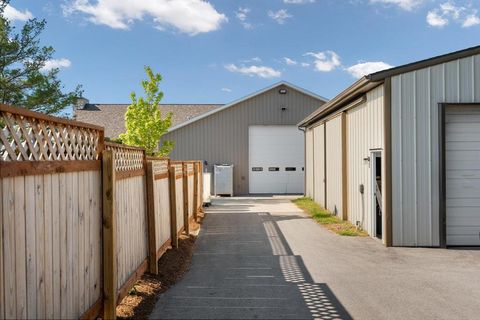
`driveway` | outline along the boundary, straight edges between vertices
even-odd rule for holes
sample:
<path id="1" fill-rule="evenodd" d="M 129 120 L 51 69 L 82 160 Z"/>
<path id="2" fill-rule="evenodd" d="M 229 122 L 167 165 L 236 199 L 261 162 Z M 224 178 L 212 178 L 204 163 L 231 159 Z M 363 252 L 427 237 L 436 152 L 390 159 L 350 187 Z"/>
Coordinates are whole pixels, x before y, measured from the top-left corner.
<path id="1" fill-rule="evenodd" d="M 414 248 L 386 248 L 377 240 L 369 238 L 355 238 L 341 237 L 322 228 L 291 203 L 289 197 L 273 197 L 269 198 L 217 198 L 209 209 L 197 242 L 191 269 L 180 282 L 160 297 L 150 318 L 255 319 L 259 318 L 378 319 L 478 319 L 480 314 L 480 250 L 454 250 Z"/>

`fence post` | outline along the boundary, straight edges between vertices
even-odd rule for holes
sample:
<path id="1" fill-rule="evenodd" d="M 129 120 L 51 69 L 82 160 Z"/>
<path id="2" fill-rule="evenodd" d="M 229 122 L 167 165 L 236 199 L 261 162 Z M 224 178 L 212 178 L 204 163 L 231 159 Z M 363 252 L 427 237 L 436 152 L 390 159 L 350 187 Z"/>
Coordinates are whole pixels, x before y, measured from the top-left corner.
<path id="1" fill-rule="evenodd" d="M 157 254 L 156 253 L 157 248 L 156 239 L 156 228 L 155 205 L 154 180 L 153 165 L 153 161 L 148 161 L 146 166 L 147 192 L 147 213 L 148 233 L 149 263 L 149 271 L 154 274 L 158 274 Z"/>
<path id="2" fill-rule="evenodd" d="M 183 179 L 183 194 L 184 214 L 184 229 L 186 234 L 189 235 L 189 196 L 188 191 L 189 193 L 188 186 L 188 164 L 184 163 L 182 163 Z"/>
<path id="3" fill-rule="evenodd" d="M 104 319 L 116 319 L 117 291 L 117 275 L 116 252 L 116 228 L 115 205 L 115 168 L 113 151 L 109 150 L 104 150 L 102 160 L 103 168 L 102 172 L 103 188 L 103 192 L 102 196 L 103 200 L 103 284 L 104 306 Z"/>
<path id="4" fill-rule="evenodd" d="M 193 212 L 195 221 L 197 221 L 199 208 L 199 204 L 198 206 L 199 200 L 198 188 L 199 180 L 199 164 L 200 163 L 196 162 L 194 164 L 194 199 L 193 203 L 194 213 Z"/>
<path id="5" fill-rule="evenodd" d="M 171 233 L 171 244 L 173 248 L 178 248 L 177 226 L 176 215 L 176 178 L 176 168 L 172 165 L 169 169 L 169 176 L 170 198 L 170 211 Z"/>

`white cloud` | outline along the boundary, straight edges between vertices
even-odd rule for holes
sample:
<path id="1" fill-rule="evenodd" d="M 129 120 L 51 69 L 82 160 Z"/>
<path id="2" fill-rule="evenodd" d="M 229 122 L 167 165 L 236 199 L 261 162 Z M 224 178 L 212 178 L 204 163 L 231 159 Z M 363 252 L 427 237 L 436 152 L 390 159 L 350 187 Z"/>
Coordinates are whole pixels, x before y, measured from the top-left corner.
<path id="1" fill-rule="evenodd" d="M 22 12 L 22 11 L 18 10 L 10 5 L 8 3 L 4 9 L 3 16 L 8 20 L 13 22 L 14 21 L 26 21 L 33 18 L 34 17 L 32 13 L 30 11 L 26 10 Z"/>
<path id="2" fill-rule="evenodd" d="M 448 24 L 449 23 L 448 19 L 447 19 L 440 14 L 436 11 L 429 11 L 426 18 L 427 22 L 430 26 L 437 27 L 442 27 Z"/>
<path id="3" fill-rule="evenodd" d="M 359 63 L 350 67 L 346 68 L 346 71 L 356 78 L 360 78 L 366 75 L 394 67 L 382 61 L 378 61 L 376 62 L 367 62 Z"/>
<path id="4" fill-rule="evenodd" d="M 251 11 L 251 9 L 245 7 L 239 7 L 235 14 L 237 18 L 245 29 L 252 29 L 253 27 L 253 25 L 251 23 L 247 22 L 248 15 Z"/>
<path id="5" fill-rule="evenodd" d="M 462 24 L 462 27 L 468 28 L 480 24 L 480 17 L 474 13 L 469 15 L 465 18 L 465 19 Z"/>
<path id="6" fill-rule="evenodd" d="M 221 89 L 221 91 L 229 93 L 233 91 L 229 88 L 224 87 L 224 88 Z"/>
<path id="7" fill-rule="evenodd" d="M 281 71 L 276 70 L 270 67 L 264 66 L 258 66 L 254 65 L 248 66 L 238 66 L 234 64 L 229 64 L 225 66 L 226 69 L 231 72 L 238 73 L 250 76 L 257 76 L 261 78 L 276 78 L 281 77 L 282 74 Z"/>
<path id="8" fill-rule="evenodd" d="M 289 4 L 302 4 L 313 3 L 316 1 L 314 0 L 283 0 L 284 3 Z"/>
<path id="9" fill-rule="evenodd" d="M 340 58 L 336 52 L 332 51 L 325 51 L 323 52 L 317 52 L 319 53 L 309 52 L 304 55 L 305 56 L 310 56 L 314 57 L 314 62 L 313 62 L 315 69 L 316 70 L 322 72 L 328 72 L 332 71 L 338 67 L 341 66 L 341 62 Z"/>
<path id="10" fill-rule="evenodd" d="M 65 58 L 60 58 L 62 59 L 54 59 L 46 61 L 45 65 L 40 69 L 43 71 L 49 71 L 53 69 L 60 68 L 67 68 L 71 66 L 71 61 Z"/>
<path id="11" fill-rule="evenodd" d="M 297 61 L 294 60 L 287 57 L 284 57 L 283 59 L 286 64 L 292 66 L 292 65 L 296 65 L 298 64 Z"/>
<path id="12" fill-rule="evenodd" d="M 181 32 L 193 35 L 218 30 L 224 22 L 228 21 L 227 17 L 223 14 L 218 12 L 209 2 L 201 0 L 158 0 L 154 1 L 150 0 L 99 0 L 95 1 L 87 0 L 73 0 L 63 6 L 63 13 L 67 15 L 77 12 L 82 13 L 87 15 L 89 21 L 95 24 L 104 25 L 117 29 L 129 29 L 130 25 L 137 21 L 141 21 L 147 17 L 153 19 L 157 29 L 163 30 L 167 27 L 173 27 Z"/>
<path id="13" fill-rule="evenodd" d="M 268 12 L 268 16 L 280 24 L 284 24 L 285 22 L 288 18 L 292 18 L 292 14 L 291 16 L 285 9 L 282 9 L 275 12 L 270 10 Z"/>
<path id="14" fill-rule="evenodd" d="M 411 11 L 414 9 L 427 2 L 429 0 L 370 0 L 370 3 L 374 4 L 377 3 L 389 5 L 395 5 L 399 7 L 404 10 Z"/>
<path id="15" fill-rule="evenodd" d="M 303 62 L 301 64 L 302 67 L 308 67 L 311 65 L 309 63 Z"/>
<path id="16" fill-rule="evenodd" d="M 426 18 L 427 22 L 430 26 L 440 28 L 448 25 L 451 21 L 459 23 L 462 27 L 466 28 L 478 25 L 480 24 L 480 18 L 478 15 L 478 11 L 470 6 L 466 6 L 458 5 L 453 1 L 448 1 L 429 11 Z"/>

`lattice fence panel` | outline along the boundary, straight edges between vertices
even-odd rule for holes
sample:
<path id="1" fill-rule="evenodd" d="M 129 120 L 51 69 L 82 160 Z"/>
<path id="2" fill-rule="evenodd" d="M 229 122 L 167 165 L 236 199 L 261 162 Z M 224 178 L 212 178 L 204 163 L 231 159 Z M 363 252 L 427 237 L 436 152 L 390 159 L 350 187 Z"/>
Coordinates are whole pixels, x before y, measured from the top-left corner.
<path id="1" fill-rule="evenodd" d="M 10 111 L 0 110 L 0 161 L 43 161 L 66 160 L 98 160 L 100 151 L 99 146 L 101 138 L 101 130 L 74 125 L 76 123 L 70 120 L 71 124 L 38 118 L 32 115 L 26 115 L 20 110 L 16 113 Z"/>
<path id="2" fill-rule="evenodd" d="M 169 161 L 168 159 L 162 159 L 160 160 L 152 160 L 153 173 L 155 174 L 159 174 L 166 173 L 168 172 L 169 165 L 168 167 Z"/>
<path id="3" fill-rule="evenodd" d="M 144 169 L 144 158 L 145 154 L 143 149 L 136 148 L 109 143 L 105 145 L 107 150 L 112 150 L 114 155 L 115 169 L 117 172 L 132 171 Z"/>

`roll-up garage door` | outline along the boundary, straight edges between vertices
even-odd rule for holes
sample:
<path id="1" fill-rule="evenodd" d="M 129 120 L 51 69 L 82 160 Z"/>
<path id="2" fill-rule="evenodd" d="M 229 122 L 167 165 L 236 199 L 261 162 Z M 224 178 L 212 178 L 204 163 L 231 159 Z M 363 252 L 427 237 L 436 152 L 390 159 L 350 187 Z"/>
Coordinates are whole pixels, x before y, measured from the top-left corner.
<path id="1" fill-rule="evenodd" d="M 447 245 L 460 246 L 480 246 L 480 105 L 478 106 L 454 106 L 446 108 L 445 121 L 445 146 L 446 202 Z"/>
<path id="2" fill-rule="evenodd" d="M 303 194 L 304 190 L 304 134 L 295 126 L 249 126 L 249 192 L 252 194 Z"/>

